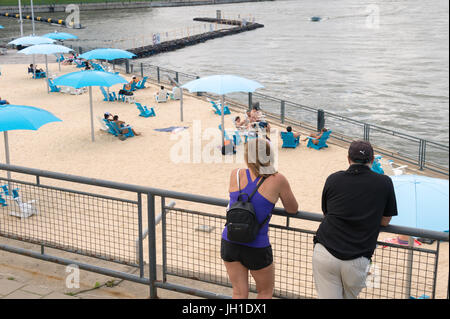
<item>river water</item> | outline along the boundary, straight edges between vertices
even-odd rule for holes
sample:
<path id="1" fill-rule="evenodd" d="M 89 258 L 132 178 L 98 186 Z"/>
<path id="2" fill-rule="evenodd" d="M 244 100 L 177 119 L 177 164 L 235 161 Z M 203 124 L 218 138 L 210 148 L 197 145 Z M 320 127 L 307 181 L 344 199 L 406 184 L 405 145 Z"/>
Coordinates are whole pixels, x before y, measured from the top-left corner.
<path id="1" fill-rule="evenodd" d="M 142 61 L 190 74 L 202 76 L 214 74 L 235 74 L 257 80 L 266 87 L 259 92 L 324 110 L 448 145 L 449 139 L 449 3 L 445 0 L 386 0 L 372 1 L 350 0 L 283 0 L 285 1 L 131 10 L 81 12 L 81 22 L 87 29 L 68 31 L 77 35 L 89 45 L 105 46 L 104 42 L 98 40 L 139 39 L 152 33 L 175 32 L 197 24 L 191 19 L 202 16 L 215 17 L 217 10 L 221 10 L 225 17 L 249 17 L 264 25 L 261 29 L 213 40 L 194 46 L 144 59 Z M 1 38 L 18 35 L 18 23 L 12 19 L 0 18 L 0 23 L 6 27 L 0 34 Z M 60 28 L 37 23 L 37 33 L 41 34 Z M 322 16 L 321 22 L 310 22 L 312 16 Z M 25 32 L 30 34 L 30 22 L 26 22 Z M 46 17 L 57 17 L 59 14 L 41 14 Z"/>

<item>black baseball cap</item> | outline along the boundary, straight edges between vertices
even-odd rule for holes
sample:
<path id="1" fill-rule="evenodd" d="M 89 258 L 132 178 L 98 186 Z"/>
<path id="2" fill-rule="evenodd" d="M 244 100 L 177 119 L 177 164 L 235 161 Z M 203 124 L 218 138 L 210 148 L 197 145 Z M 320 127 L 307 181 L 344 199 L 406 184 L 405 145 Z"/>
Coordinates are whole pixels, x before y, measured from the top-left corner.
<path id="1" fill-rule="evenodd" d="M 348 155 L 351 161 L 358 163 L 364 164 L 368 163 L 372 161 L 374 157 L 374 152 L 370 142 L 366 141 L 353 141 L 350 146 L 348 151 Z"/>

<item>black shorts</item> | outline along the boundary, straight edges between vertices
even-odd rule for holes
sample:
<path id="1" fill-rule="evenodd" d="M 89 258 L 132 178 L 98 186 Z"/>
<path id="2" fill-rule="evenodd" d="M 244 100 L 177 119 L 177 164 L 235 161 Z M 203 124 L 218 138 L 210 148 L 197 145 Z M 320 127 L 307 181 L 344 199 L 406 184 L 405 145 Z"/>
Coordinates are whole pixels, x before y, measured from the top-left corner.
<path id="1" fill-rule="evenodd" d="M 221 244 L 221 257 L 224 261 L 229 262 L 233 262 L 238 261 L 247 268 L 251 270 L 258 270 L 266 267 L 272 264 L 273 260 L 272 247 L 270 246 L 262 248 L 255 248 L 233 243 L 222 239 Z"/>

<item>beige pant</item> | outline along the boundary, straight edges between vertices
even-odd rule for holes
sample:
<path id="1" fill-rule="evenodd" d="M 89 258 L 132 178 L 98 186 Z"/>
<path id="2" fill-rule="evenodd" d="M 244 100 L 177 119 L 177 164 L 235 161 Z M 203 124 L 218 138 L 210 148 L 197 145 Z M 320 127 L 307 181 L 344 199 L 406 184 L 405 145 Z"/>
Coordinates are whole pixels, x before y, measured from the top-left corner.
<path id="1" fill-rule="evenodd" d="M 312 261 L 313 273 L 318 298 L 323 299 L 356 299 L 361 290 L 364 288 L 370 263 L 369 259 L 362 257 L 351 260 L 341 260 L 330 254 L 324 246 L 317 242 L 314 249 Z"/>

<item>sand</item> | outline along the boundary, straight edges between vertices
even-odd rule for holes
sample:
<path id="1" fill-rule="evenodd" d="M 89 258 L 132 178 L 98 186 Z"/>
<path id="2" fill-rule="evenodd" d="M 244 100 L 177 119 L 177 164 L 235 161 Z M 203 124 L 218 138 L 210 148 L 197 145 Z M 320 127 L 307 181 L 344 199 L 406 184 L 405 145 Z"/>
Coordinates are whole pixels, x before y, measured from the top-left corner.
<path id="1" fill-rule="evenodd" d="M 180 121 L 180 101 L 171 101 L 156 104 L 154 95 L 159 87 L 150 79 L 147 83 L 147 88 L 136 92 L 135 99 L 142 104 L 154 108 L 157 117 L 141 118 L 135 105 L 121 102 L 105 102 L 99 88 L 93 88 L 95 142 L 91 142 L 89 103 L 89 95 L 85 93 L 78 96 L 60 93 L 47 93 L 45 80 L 32 80 L 26 72 L 27 64 L 8 64 L 3 66 L 0 78 L 0 96 L 7 99 L 11 104 L 35 106 L 50 111 L 63 121 L 45 125 L 37 131 L 10 131 L 9 138 L 11 164 L 63 173 L 195 194 L 227 199 L 229 176 L 232 169 L 246 166 L 228 157 L 232 162 L 223 162 L 223 156 L 218 156 L 220 163 L 207 163 L 208 157 L 200 157 L 200 163 L 195 161 L 193 136 L 215 132 L 219 137 L 220 116 L 216 115 L 209 103 L 190 94 L 184 94 L 184 122 Z M 329 174 L 347 168 L 347 149 L 330 139 L 329 148 L 318 151 L 307 147 L 303 140 L 297 149 L 282 149 L 278 131 L 284 129 L 272 122 L 274 133 L 273 143 L 278 150 L 278 171 L 286 175 L 299 204 L 299 210 L 321 213 L 321 196 L 323 185 Z M 105 112 L 116 114 L 142 135 L 123 141 L 101 130 L 97 117 L 102 117 Z M 173 156 L 179 148 L 190 144 L 188 162 L 177 163 Z M 50 63 L 50 72 L 58 75 L 79 70 L 72 66 L 62 65 L 59 73 L 57 63 Z M 438 282 L 443 283 L 437 292 L 437 297 L 445 297 L 448 271 L 440 271 Z M 441 245 L 440 266 L 448 270 L 448 242 Z M 176 134 L 153 131 L 170 126 L 187 126 L 186 130 Z M 134 195 L 124 192 L 101 190 L 102 194 L 134 199 Z M 177 203 L 177 207 L 206 211 L 207 207 L 190 203 Z M 315 230 L 318 225 L 312 222 L 295 222 L 295 227 L 300 225 L 306 229 Z M 232 116 L 239 113 L 234 111 L 226 117 L 225 128 L 232 128 Z M 211 136 L 205 136 L 199 149 L 204 150 L 212 140 Z M 99 192 L 93 187 L 74 185 L 73 188 Z M 0 143 L 0 161 L 4 162 L 3 137 Z M 224 209 L 216 207 L 208 212 L 224 214 Z M 48 184 L 69 187 L 64 183 L 47 181 Z M 117 92 L 121 86 L 117 85 L 110 89 Z M 23 227 L 23 233 L 29 232 L 31 228 Z M 135 238 L 128 238 L 128 248 Z M 380 237 L 389 237 L 393 234 L 381 234 Z M 18 179 L 25 176 L 14 174 Z M 127 79 L 131 79 L 131 75 L 124 75 Z M 285 221 L 274 219 L 274 223 Z M 76 213 L 70 217 L 76 220 Z M 7 177 L 2 171 L 0 176 Z M 281 201 L 276 205 L 281 207 Z"/>

